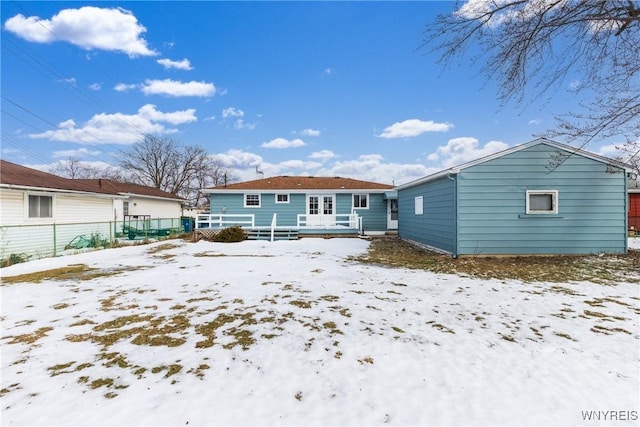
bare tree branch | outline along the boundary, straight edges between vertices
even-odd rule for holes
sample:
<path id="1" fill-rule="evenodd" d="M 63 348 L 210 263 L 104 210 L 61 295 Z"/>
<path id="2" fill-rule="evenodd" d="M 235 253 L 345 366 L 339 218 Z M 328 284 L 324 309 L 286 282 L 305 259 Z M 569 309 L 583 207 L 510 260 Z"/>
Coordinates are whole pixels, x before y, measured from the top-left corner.
<path id="1" fill-rule="evenodd" d="M 220 183 L 224 174 L 231 175 L 229 170 L 223 168 L 210 157 L 202 147 L 194 146 L 183 146 L 171 138 L 146 135 L 143 139 L 126 151 L 121 152 L 120 166 L 129 172 L 133 181 L 143 185 L 152 186 L 179 196 L 185 199 L 194 206 L 202 206 L 208 202 L 207 197 L 200 190 Z"/>
<path id="2" fill-rule="evenodd" d="M 471 58 L 473 64 L 480 63 L 487 77 L 500 83 L 498 98 L 503 104 L 514 100 L 521 104 L 526 98 L 533 100 L 543 96 L 553 97 L 570 76 L 581 81 L 575 93 L 584 99 L 578 109 L 558 116 L 556 127 L 543 135 L 549 137 L 560 137 L 584 146 L 595 138 L 623 137 L 632 148 L 640 149 L 640 2 L 628 0 L 533 0 L 526 1 L 491 0 L 470 0 L 456 4 L 453 13 L 438 16 L 433 25 L 427 29 L 422 47 L 440 54 L 439 64 L 451 65 L 453 60 L 462 59 L 473 45 L 480 53 Z"/>

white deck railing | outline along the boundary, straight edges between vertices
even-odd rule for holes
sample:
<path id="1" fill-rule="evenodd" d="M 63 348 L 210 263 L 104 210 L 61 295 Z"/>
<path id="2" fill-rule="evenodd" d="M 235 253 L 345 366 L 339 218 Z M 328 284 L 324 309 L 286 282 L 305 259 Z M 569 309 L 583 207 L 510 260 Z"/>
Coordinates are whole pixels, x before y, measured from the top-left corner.
<path id="1" fill-rule="evenodd" d="M 338 227 L 357 228 L 359 229 L 360 223 L 360 217 L 356 214 L 345 214 L 325 215 L 315 216 L 317 215 L 297 214 L 297 228 L 334 228 Z"/>
<path id="2" fill-rule="evenodd" d="M 204 228 L 223 228 L 236 225 L 253 228 L 255 227 L 255 216 L 252 214 L 199 214 L 196 218 L 196 222 L 195 229 Z"/>
<path id="3" fill-rule="evenodd" d="M 348 228 L 357 229 L 361 234 L 362 230 L 362 218 L 353 212 L 352 214 L 318 215 L 297 214 L 297 229 L 319 229 Z M 255 216 L 252 214 L 200 214 L 196 216 L 195 229 L 218 228 L 223 228 L 238 225 L 244 228 L 256 228 L 255 223 Z M 278 228 L 277 221 L 277 215 L 274 213 L 270 226 L 257 228 L 262 228 L 270 229 L 273 240 L 274 230 Z"/>

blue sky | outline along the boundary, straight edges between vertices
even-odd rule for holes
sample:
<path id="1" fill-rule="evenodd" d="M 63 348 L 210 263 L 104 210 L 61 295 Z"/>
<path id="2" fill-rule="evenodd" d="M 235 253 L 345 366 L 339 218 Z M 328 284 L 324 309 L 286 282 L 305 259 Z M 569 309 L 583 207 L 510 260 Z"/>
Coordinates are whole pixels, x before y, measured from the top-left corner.
<path id="1" fill-rule="evenodd" d="M 341 176 L 397 184 L 528 141 L 554 124 L 551 116 L 577 107 L 569 77 L 552 99 L 499 106 L 496 87 L 468 59 L 446 70 L 436 63 L 437 56 L 420 47 L 427 27 L 437 14 L 453 11 L 454 2 L 58 2 L 2 2 L 2 159 L 44 170 L 71 157 L 98 166 L 117 163 L 117 154 L 149 133 L 168 136 L 183 144 L 201 146 L 242 180 L 255 178 L 256 166 L 268 176 L 283 175 Z M 587 146 L 592 152 L 613 156 L 611 142 Z"/>

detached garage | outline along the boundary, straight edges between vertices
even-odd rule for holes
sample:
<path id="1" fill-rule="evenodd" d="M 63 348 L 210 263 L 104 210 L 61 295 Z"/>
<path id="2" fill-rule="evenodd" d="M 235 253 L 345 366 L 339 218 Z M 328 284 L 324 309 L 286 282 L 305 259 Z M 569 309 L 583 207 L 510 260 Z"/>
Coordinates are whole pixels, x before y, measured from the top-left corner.
<path id="1" fill-rule="evenodd" d="M 631 168 L 627 165 L 586 151 L 545 139 L 537 139 L 528 143 L 428 176 L 398 187 L 399 223 L 398 233 L 401 238 L 428 248 L 456 256 L 463 255 L 515 255 L 560 254 L 627 253 L 627 180 Z"/>

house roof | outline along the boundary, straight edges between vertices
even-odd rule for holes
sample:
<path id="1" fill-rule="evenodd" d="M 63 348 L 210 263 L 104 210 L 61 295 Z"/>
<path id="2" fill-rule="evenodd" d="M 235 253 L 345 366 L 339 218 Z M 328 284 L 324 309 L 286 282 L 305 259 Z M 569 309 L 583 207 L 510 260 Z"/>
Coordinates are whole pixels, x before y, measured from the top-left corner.
<path id="1" fill-rule="evenodd" d="M 258 191 L 271 190 L 293 191 L 310 190 L 322 190 L 343 191 L 354 190 L 383 191 L 395 188 L 391 185 L 340 177 L 287 176 L 276 176 L 267 178 L 230 184 L 225 186 L 215 187 L 207 189 L 208 192 L 222 192 L 240 190 L 254 190 Z"/>
<path id="2" fill-rule="evenodd" d="M 182 201 L 185 199 L 171 193 L 152 187 L 129 183 L 123 183 L 107 179 L 100 178 L 102 179 L 80 179 L 76 180 L 92 187 L 106 190 L 116 194 L 127 195 L 133 195 L 146 197 L 161 198 Z"/>
<path id="3" fill-rule="evenodd" d="M 631 166 L 615 160 L 568 145 L 564 144 L 544 138 L 539 138 L 526 143 L 517 145 L 508 149 L 444 170 L 410 182 L 397 187 L 398 190 L 411 187 L 420 184 L 444 177 L 448 175 L 454 175 L 467 168 L 526 149 L 537 145 L 544 144 L 585 157 L 607 164 L 622 168 L 628 172 L 631 172 Z"/>
<path id="4" fill-rule="evenodd" d="M 34 169 L 16 164 L 0 159 L 0 183 L 4 186 L 10 186 L 26 188 L 37 188 L 45 190 L 52 190 L 72 192 L 84 192 L 114 195 L 116 194 L 106 189 L 96 188 L 79 181 L 61 177 Z"/>

